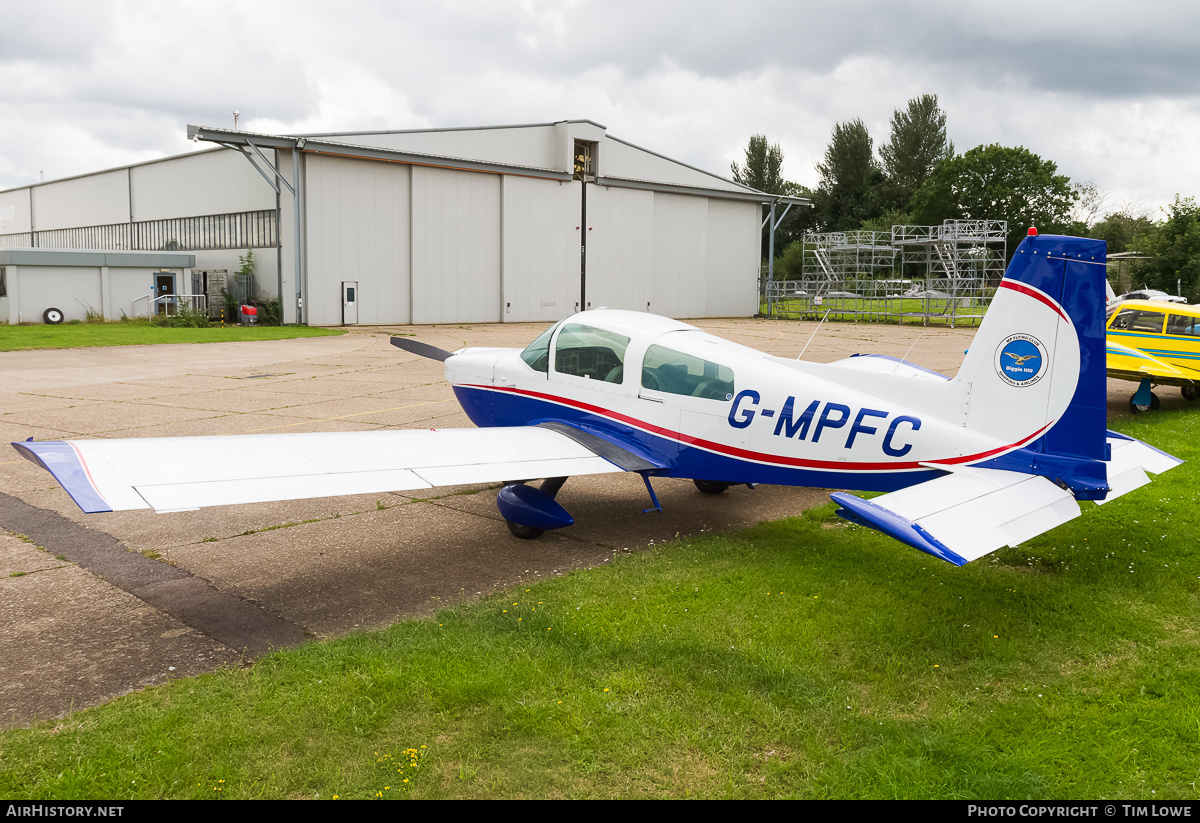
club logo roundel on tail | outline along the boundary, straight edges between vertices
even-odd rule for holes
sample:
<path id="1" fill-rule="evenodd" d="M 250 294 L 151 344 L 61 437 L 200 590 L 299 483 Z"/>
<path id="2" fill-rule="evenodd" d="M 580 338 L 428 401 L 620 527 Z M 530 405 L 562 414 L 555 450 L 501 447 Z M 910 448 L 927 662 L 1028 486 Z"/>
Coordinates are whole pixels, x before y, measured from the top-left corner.
<path id="1" fill-rule="evenodd" d="M 1034 336 L 1023 333 L 1016 333 L 1005 337 L 997 348 L 995 362 L 997 373 L 1004 382 L 1012 386 L 1021 387 L 1032 385 L 1040 380 L 1047 372 L 1047 354 L 1045 346 Z"/>

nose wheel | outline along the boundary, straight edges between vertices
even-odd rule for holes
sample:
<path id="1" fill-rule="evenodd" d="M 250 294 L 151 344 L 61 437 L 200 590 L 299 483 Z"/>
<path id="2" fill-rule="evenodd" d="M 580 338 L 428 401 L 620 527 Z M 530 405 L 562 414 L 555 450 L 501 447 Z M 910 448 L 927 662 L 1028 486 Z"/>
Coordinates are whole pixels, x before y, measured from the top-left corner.
<path id="1" fill-rule="evenodd" d="M 519 524 L 512 521 L 505 521 L 508 528 L 512 535 L 521 539 L 531 540 L 539 537 L 544 533 L 544 529 L 535 528 Z"/>
<path id="2" fill-rule="evenodd" d="M 1138 389 L 1130 399 L 1130 411 L 1134 414 L 1138 414 L 1153 410 L 1158 410 L 1160 403 L 1159 399 L 1151 390 L 1152 385 L 1149 378 L 1143 378 L 1139 384 Z"/>
<path id="3" fill-rule="evenodd" d="M 1134 414 L 1140 414 L 1149 411 L 1157 410 L 1160 405 L 1160 400 L 1156 394 L 1150 392 L 1150 397 L 1148 402 L 1137 402 L 1141 399 L 1136 393 L 1130 400 L 1129 405 L 1130 411 Z"/>

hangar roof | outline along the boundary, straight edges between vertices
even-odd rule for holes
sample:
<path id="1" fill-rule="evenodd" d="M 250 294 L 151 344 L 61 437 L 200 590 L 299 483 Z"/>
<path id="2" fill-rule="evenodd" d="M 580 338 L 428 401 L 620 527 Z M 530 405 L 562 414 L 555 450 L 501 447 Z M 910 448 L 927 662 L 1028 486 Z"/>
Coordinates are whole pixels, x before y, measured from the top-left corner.
<path id="1" fill-rule="evenodd" d="M 574 139 L 586 139 L 599 145 L 595 183 L 601 185 L 703 195 L 742 200 L 789 202 L 809 206 L 810 200 L 764 193 L 608 135 L 604 126 L 589 120 L 571 120 L 548 123 L 398 131 L 353 132 L 300 135 L 276 135 L 188 125 L 188 137 L 195 141 L 204 140 L 232 148 L 298 149 L 302 152 L 490 173 L 509 174 L 564 181 L 572 179 Z"/>

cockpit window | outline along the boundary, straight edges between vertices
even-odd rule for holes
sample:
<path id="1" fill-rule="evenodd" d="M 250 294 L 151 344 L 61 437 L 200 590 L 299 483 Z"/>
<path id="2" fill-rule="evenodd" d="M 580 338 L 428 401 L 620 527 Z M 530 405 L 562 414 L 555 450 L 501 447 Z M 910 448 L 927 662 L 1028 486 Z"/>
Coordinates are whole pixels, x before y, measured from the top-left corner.
<path id="1" fill-rule="evenodd" d="M 555 370 L 559 373 L 611 383 L 621 383 L 623 379 L 623 362 L 629 338 L 603 329 L 577 324 L 565 324 L 559 334 L 555 346 Z"/>
<path id="2" fill-rule="evenodd" d="M 1171 314 L 1168 318 L 1166 333 L 1174 335 L 1200 336 L 1200 317 L 1196 317 Z"/>
<path id="3" fill-rule="evenodd" d="M 719 400 L 730 400 L 734 392 L 734 376 L 731 368 L 690 355 L 685 354 L 657 345 L 651 345 L 648 350 L 642 368 L 642 386 L 648 389 L 681 395 Z"/>
<path id="4" fill-rule="evenodd" d="M 1120 330 L 1162 333 L 1165 315 L 1161 312 L 1133 309 L 1122 309 L 1112 321 L 1110 328 Z"/>
<path id="5" fill-rule="evenodd" d="M 557 326 L 556 323 L 540 335 L 521 352 L 521 357 L 533 370 L 548 374 L 549 352 L 550 341 Z"/>

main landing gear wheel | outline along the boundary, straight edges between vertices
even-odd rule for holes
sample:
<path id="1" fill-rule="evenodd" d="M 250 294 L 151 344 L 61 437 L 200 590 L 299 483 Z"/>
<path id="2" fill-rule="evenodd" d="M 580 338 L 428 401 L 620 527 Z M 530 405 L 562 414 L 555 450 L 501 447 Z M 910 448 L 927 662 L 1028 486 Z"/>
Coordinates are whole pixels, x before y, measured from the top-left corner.
<path id="1" fill-rule="evenodd" d="M 729 483 L 715 481 L 695 479 L 694 484 L 699 491 L 705 494 L 714 495 L 720 494 L 726 491 L 729 487 Z"/>
<path id="2" fill-rule="evenodd" d="M 46 324 L 57 325 L 63 323 L 65 317 L 63 312 L 60 309 L 51 307 L 45 310 L 43 315 L 43 319 Z"/>
<path id="3" fill-rule="evenodd" d="M 1142 405 L 1135 403 L 1133 398 L 1131 397 L 1129 405 L 1130 411 L 1134 414 L 1138 414 L 1158 409 L 1160 405 L 1160 401 L 1156 394 L 1151 393 L 1151 401 L 1149 405 Z"/>
<path id="4" fill-rule="evenodd" d="M 514 522 L 505 520 L 506 524 L 511 533 L 517 538 L 529 540 L 535 539 L 541 536 L 545 530 L 518 524 Z"/>
<path id="5" fill-rule="evenodd" d="M 1181 386 L 1181 393 L 1184 398 L 1189 401 L 1195 401 L 1200 395 L 1200 387 L 1198 387 L 1194 384 Z"/>

